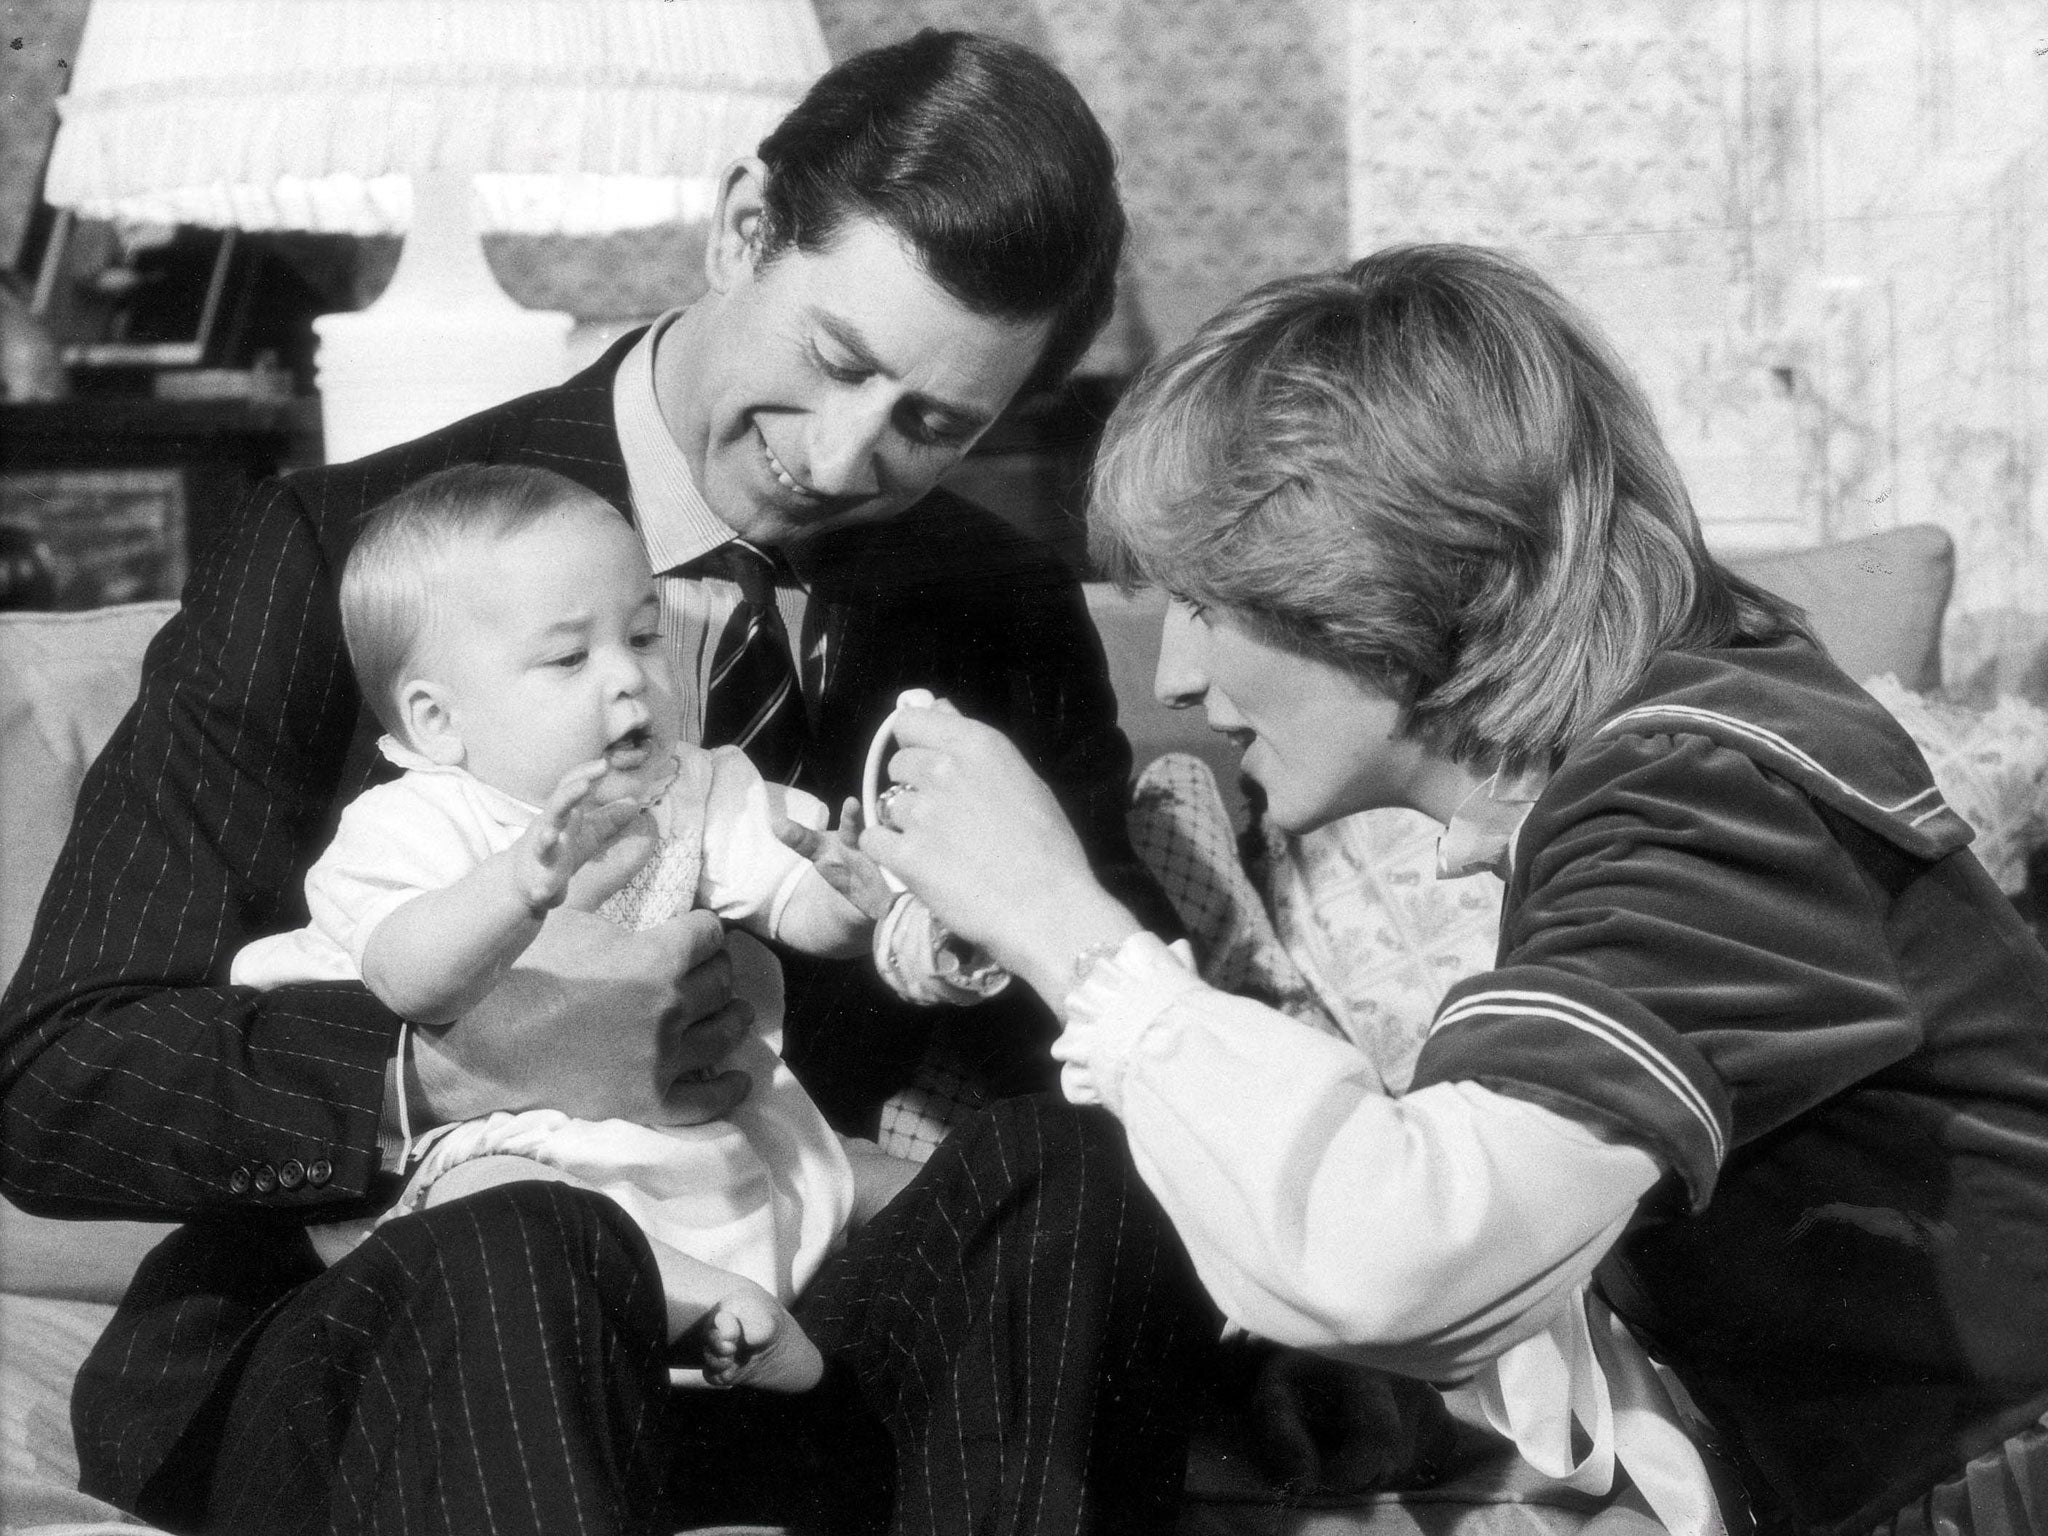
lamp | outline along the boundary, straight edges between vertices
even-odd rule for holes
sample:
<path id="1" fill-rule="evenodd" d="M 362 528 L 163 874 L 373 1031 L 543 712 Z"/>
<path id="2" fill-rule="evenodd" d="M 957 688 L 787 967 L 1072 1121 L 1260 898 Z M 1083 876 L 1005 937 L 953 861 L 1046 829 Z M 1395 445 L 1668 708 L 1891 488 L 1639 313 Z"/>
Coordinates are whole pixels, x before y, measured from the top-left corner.
<path id="1" fill-rule="evenodd" d="M 829 60 L 810 0 L 92 0 L 46 177 L 47 201 L 91 217 L 364 235 L 407 232 L 397 268 L 385 292 L 364 311 L 320 316 L 317 368 L 328 460 L 350 459 L 565 376 L 570 314 L 522 309 L 499 287 L 484 258 L 479 232 L 591 234 L 708 214 L 722 165 L 757 145 Z"/>

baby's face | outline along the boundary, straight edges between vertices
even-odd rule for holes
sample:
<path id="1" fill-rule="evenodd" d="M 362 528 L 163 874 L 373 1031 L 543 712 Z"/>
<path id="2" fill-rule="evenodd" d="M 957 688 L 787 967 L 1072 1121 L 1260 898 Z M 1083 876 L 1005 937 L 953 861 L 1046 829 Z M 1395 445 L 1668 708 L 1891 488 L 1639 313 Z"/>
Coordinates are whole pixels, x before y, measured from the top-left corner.
<path id="1" fill-rule="evenodd" d="M 615 511 L 595 500 L 568 506 L 506 539 L 481 541 L 452 579 L 447 599 L 419 657 L 419 673 L 440 684 L 467 769 L 488 784 L 539 806 L 568 769 L 603 756 L 613 769 L 597 786 L 598 799 L 653 798 L 672 775 L 680 726 L 676 690 L 660 637 L 660 609 L 639 537 Z"/>

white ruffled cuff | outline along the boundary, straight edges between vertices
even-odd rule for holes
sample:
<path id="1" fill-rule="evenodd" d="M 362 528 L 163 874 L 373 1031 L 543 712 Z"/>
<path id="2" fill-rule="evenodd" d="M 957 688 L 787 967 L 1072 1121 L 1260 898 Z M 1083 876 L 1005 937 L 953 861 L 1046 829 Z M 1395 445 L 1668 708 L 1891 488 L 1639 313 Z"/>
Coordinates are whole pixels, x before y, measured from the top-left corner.
<path id="1" fill-rule="evenodd" d="M 1011 974 L 978 949 L 969 946 L 948 931 L 922 902 L 906 892 L 901 894 L 873 931 L 872 954 L 879 975 L 899 997 L 918 1005 L 972 1006 L 1006 989 Z"/>
<path id="2" fill-rule="evenodd" d="M 1101 1104 L 1121 1116 L 1125 1076 L 1144 1035 L 1176 1001 L 1206 986 L 1196 972 L 1192 949 L 1184 939 L 1170 945 L 1143 930 L 1132 934 L 1114 952 L 1095 962 L 1069 993 L 1064 1005 L 1066 1025 L 1051 1051 L 1061 1063 L 1062 1093 L 1075 1104 Z"/>

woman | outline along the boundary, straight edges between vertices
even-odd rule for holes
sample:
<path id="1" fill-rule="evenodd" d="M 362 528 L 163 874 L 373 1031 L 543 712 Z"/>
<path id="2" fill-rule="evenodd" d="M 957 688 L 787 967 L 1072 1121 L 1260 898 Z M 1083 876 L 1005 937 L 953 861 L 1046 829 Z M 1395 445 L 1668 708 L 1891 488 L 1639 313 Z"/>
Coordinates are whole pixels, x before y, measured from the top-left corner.
<path id="1" fill-rule="evenodd" d="M 1272 821 L 1296 833 L 1371 807 L 1410 806 L 1446 823 L 1445 860 L 1507 876 L 1497 969 L 1451 989 L 1405 1096 L 1387 1099 L 1348 1047 L 1249 1001 L 1216 993 L 1096 884 L 1056 805 L 999 735 L 941 709 L 905 715 L 890 772 L 904 786 L 864 845 L 1056 1009 L 1068 1096 L 1107 1104 L 1225 1311 L 1266 1338 L 1436 1381 L 1476 1375 L 1491 1416 L 1541 1464 L 1562 1460 L 1593 1486 L 1617 1460 L 1668 1526 L 1713 1528 L 1701 1443 L 1725 1454 L 1762 1529 L 1853 1532 L 1937 1517 L 1988 1530 L 2048 1496 L 2048 959 L 1977 863 L 1906 734 L 1827 660 L 1793 609 L 1715 565 L 1643 398 L 1585 321 L 1530 271 L 1471 248 L 1387 250 L 1341 273 L 1279 281 L 1240 300 L 1138 383 L 1113 420 L 1098 470 L 1092 543 L 1111 574 L 1170 592 L 1157 692 L 1237 740 Z"/>

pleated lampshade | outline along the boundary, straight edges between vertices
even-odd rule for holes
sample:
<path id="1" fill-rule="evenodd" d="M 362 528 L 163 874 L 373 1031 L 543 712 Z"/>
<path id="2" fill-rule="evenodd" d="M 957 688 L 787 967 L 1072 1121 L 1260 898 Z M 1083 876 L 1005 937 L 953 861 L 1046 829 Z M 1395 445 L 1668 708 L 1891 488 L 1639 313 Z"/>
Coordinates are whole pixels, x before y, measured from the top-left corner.
<path id="1" fill-rule="evenodd" d="M 370 310 L 321 318 L 320 380 L 330 460 L 352 457 L 563 376 L 570 316 L 520 309 L 490 278 L 477 232 L 592 234 L 706 214 L 723 165 L 753 149 L 829 62 L 810 0 L 92 0 L 45 181 L 48 201 L 87 216 L 265 230 L 408 235 L 396 276 Z"/>

